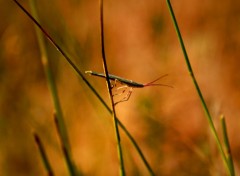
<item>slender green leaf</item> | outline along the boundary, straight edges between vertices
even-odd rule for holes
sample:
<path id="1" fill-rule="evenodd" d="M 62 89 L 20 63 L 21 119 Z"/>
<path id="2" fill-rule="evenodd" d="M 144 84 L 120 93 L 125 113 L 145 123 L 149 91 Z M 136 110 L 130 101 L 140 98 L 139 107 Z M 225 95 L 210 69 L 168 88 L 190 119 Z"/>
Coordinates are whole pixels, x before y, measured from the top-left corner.
<path id="1" fill-rule="evenodd" d="M 72 176 L 77 176 L 82 175 L 77 170 L 75 166 L 71 156 L 64 144 L 62 140 L 61 141 L 60 125 L 57 117 L 56 116 L 55 114 L 54 116 L 54 120 L 57 132 L 58 135 L 60 139 L 61 147 L 65 160 L 66 164 L 68 168 L 69 174 Z"/>
<path id="2" fill-rule="evenodd" d="M 228 163 L 229 169 L 230 167 L 231 176 L 235 176 L 234 165 L 231 152 L 231 149 L 228 137 L 226 122 L 225 118 L 222 114 L 220 118 L 221 119 L 222 129 L 224 142 L 226 150 L 226 155 Z"/>
<path id="3" fill-rule="evenodd" d="M 47 172 L 48 176 L 54 176 L 53 170 L 52 169 L 50 163 L 46 154 L 45 148 L 44 148 L 42 143 L 37 133 L 34 132 L 33 134 L 34 138 L 39 150 L 42 161 Z"/>
<path id="4" fill-rule="evenodd" d="M 123 176 L 125 175 L 125 171 L 123 157 L 121 143 L 120 135 L 118 125 L 115 108 L 112 92 L 111 84 L 110 81 L 108 71 L 106 57 L 105 49 L 104 36 L 104 23 L 103 4 L 103 0 L 100 0 L 100 17 L 101 35 L 101 43 L 103 67 L 104 71 L 106 75 L 106 80 L 109 96 L 110 101 L 111 99 L 112 112 L 113 120 L 113 124 L 115 132 L 117 142 L 117 146 L 118 156 L 120 164 L 120 175 Z"/>
<path id="5" fill-rule="evenodd" d="M 40 30 L 35 26 L 35 28 L 39 45 L 41 53 L 41 60 L 44 68 L 45 74 L 47 78 L 47 82 L 51 93 L 54 105 L 56 116 L 58 119 L 58 130 L 61 142 L 64 149 L 67 154 L 68 155 L 64 155 L 67 162 L 67 167 L 69 171 L 71 176 L 76 175 L 71 171 L 74 170 L 74 162 L 70 159 L 71 157 L 70 143 L 68 137 L 66 126 L 65 124 L 61 106 L 60 101 L 58 95 L 57 88 L 49 63 L 49 61 L 45 45 L 45 42 L 42 34 Z M 34 18 L 39 21 L 39 19 L 38 14 L 36 9 L 35 0 L 31 0 L 29 1 Z"/>
<path id="6" fill-rule="evenodd" d="M 171 5 L 170 0 L 167 0 L 167 3 L 174 25 L 179 41 L 184 55 L 185 60 L 189 73 L 191 77 L 196 90 L 199 97 L 205 113 L 207 119 L 211 130 L 218 147 L 220 153 L 224 162 L 224 164 L 227 170 L 228 174 L 230 174 L 230 170 L 228 166 L 227 160 L 223 150 L 223 148 L 220 142 L 220 140 L 215 127 L 211 116 L 205 101 L 199 86 L 196 79 L 190 63 L 186 49 L 180 32 L 174 12 Z"/>

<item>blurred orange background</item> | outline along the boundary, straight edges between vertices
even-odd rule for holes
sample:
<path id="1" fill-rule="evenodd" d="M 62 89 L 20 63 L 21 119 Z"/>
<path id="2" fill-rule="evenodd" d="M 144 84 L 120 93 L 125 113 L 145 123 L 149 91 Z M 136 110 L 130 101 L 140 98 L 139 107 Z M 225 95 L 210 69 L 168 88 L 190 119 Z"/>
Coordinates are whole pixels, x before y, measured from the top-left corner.
<path id="1" fill-rule="evenodd" d="M 147 83 L 164 74 L 170 74 L 158 82 L 170 85 L 175 89 L 163 87 L 148 87 L 141 89 L 135 89 L 129 100 L 116 106 L 117 116 L 134 137 L 157 175 L 226 175 L 226 171 L 200 102 L 188 71 L 167 6 L 165 1 L 147 0 L 123 0 L 109 1 L 105 0 L 104 5 L 104 26 L 106 54 L 109 72 L 116 75 L 142 83 Z M 0 151 L 0 161 L 1 175 L 46 175 L 38 150 L 32 135 L 34 130 L 40 135 L 54 170 L 55 175 L 68 175 L 53 120 L 53 113 L 54 109 L 40 57 L 40 53 L 33 22 L 11 1 L 0 0 L 1 27 L 0 32 L 0 136 L 1 140 Z M 218 133 L 222 139 L 220 115 L 225 114 L 236 172 L 239 173 L 240 143 L 238 131 L 240 127 L 240 73 L 239 69 L 240 45 L 240 1 L 211 1 L 203 0 L 183 1 L 172 0 L 172 4 L 194 72 L 216 126 Z M 118 175 L 118 167 L 117 150 L 111 116 L 64 59 L 49 42 L 46 42 L 48 52 L 57 86 L 70 140 L 75 163 L 84 175 Z M 61 1 L 63 2 L 42 0 L 37 2 L 41 23 L 50 34 L 71 57 L 81 71 L 92 70 L 103 73 L 101 56 L 99 4 L 98 0 L 86 1 L 77 0 Z M 124 159 L 127 175 L 147 175 L 148 173 L 139 156 L 124 133 L 121 131 Z M 86 75 L 87 79 L 93 84 L 108 104 L 110 103 L 104 79 Z M 20 1 L 30 12 L 28 1 Z"/>

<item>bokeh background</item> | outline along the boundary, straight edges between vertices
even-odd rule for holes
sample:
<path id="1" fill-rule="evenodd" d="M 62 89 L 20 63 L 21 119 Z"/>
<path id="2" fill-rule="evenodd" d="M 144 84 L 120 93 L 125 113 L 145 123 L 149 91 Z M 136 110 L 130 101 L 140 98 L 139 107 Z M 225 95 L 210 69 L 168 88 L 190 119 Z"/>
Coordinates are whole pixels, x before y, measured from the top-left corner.
<path id="1" fill-rule="evenodd" d="M 159 82 L 174 86 L 174 89 L 163 87 L 149 87 L 142 89 L 135 89 L 129 101 L 120 104 L 116 106 L 118 117 L 134 137 L 157 175 L 227 175 L 196 92 L 189 76 L 182 52 L 175 32 L 167 6 L 165 1 L 147 0 L 120 0 L 110 1 L 106 0 L 104 6 L 106 53 L 109 72 L 142 83 L 148 82 L 163 74 L 170 74 Z M 61 150 L 53 119 L 54 108 L 41 61 L 39 48 L 33 23 L 26 16 L 12 1 L 0 0 L 0 142 L 0 161 L 1 175 L 9 176 L 46 175 L 37 147 L 32 135 L 34 130 L 40 135 L 56 175 L 63 176 L 68 174 Z M 220 114 L 225 114 L 236 171 L 239 175 L 240 143 L 239 137 L 240 119 L 240 73 L 239 69 L 240 45 L 240 1 L 230 0 L 216 1 L 201 0 L 183 1 L 172 0 L 172 5 L 176 15 L 193 69 L 212 116 L 218 132 L 221 138 Z M 115 138 L 110 114 L 105 109 L 64 59 L 49 42 L 46 42 L 51 65 L 57 85 L 62 108 L 68 131 L 75 163 L 84 175 L 118 175 L 118 163 Z M 41 24 L 71 57 L 81 71 L 90 70 L 102 72 L 99 12 L 99 0 L 82 0 L 52 1 L 42 0 L 37 2 Z M 121 131 L 124 159 L 127 175 L 148 175 L 147 171 L 125 134 Z M 102 79 L 85 75 L 109 104 L 105 81 Z M 28 0 L 19 1 L 29 10 Z"/>

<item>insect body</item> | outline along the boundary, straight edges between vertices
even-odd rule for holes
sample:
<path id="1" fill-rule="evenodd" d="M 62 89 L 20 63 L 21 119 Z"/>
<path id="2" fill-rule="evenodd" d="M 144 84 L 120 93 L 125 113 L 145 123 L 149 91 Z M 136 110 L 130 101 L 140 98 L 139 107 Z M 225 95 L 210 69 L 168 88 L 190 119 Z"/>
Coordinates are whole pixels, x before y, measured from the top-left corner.
<path id="1" fill-rule="evenodd" d="M 133 90 L 133 88 L 141 88 L 149 86 L 164 86 L 173 88 L 173 87 L 168 85 L 162 84 L 156 84 L 155 82 L 164 77 L 168 75 L 166 74 L 148 83 L 144 84 L 132 81 L 132 80 L 127 79 L 117 76 L 110 74 L 108 75 L 109 79 L 115 81 L 115 84 L 112 85 L 112 87 L 115 87 L 116 83 L 117 82 L 121 82 L 119 83 L 124 84 L 124 86 L 118 87 L 117 90 L 129 87 L 130 89 L 127 95 L 120 101 L 114 104 L 116 104 L 120 102 L 127 101 L 130 97 Z M 91 75 L 100 77 L 105 78 L 106 78 L 106 76 L 105 74 L 92 71 L 85 71 L 86 74 L 90 74 Z M 122 93 L 123 93 L 126 91 L 124 90 Z M 117 95 L 119 95 L 118 93 Z"/>
<path id="2" fill-rule="evenodd" d="M 121 83 L 126 85 L 130 87 L 138 88 L 142 88 L 148 86 L 165 86 L 173 88 L 172 87 L 172 86 L 167 85 L 163 84 L 155 84 L 155 82 L 164 77 L 168 75 L 166 74 L 156 79 L 155 80 L 145 84 L 138 83 L 131 80 L 127 79 L 117 76 L 110 74 L 109 75 L 109 79 L 112 80 L 121 82 Z M 96 76 L 106 78 L 105 74 L 92 71 L 85 71 L 85 73 Z"/>

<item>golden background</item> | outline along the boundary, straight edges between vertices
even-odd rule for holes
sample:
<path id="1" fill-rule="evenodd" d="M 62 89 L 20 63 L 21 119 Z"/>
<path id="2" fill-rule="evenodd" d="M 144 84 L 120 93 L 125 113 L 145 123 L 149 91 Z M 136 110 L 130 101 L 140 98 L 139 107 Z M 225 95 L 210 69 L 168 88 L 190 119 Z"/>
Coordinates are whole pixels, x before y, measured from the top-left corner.
<path id="1" fill-rule="evenodd" d="M 171 85 L 174 89 L 163 87 L 148 87 L 141 89 L 135 89 L 130 99 L 126 102 L 118 104 L 116 108 L 118 117 L 134 137 L 157 175 L 227 175 L 223 163 L 203 111 L 200 101 L 190 77 L 184 59 L 168 9 L 166 1 L 146 0 L 121 0 L 109 1 L 105 0 L 104 5 L 104 27 L 106 54 L 109 72 L 116 75 L 142 83 L 147 83 L 164 74 L 170 74 L 159 83 Z M 16 175 L 20 176 L 31 175 L 46 175 L 38 149 L 32 135 L 34 130 L 40 135 L 54 171 L 55 175 L 68 175 L 67 170 L 60 147 L 53 120 L 53 105 L 40 57 L 40 53 L 33 22 L 11 1 L 0 0 L 0 133 L 0 161 L 1 175 Z M 196 78 L 206 101 L 219 135 L 222 136 L 219 115 L 224 114 L 226 118 L 236 173 L 240 173 L 239 169 L 240 149 L 239 131 L 240 125 L 240 73 L 239 69 L 240 45 L 240 1 L 230 0 L 226 1 L 203 1 L 172 0 L 172 4 Z M 118 175 L 118 162 L 115 138 L 110 115 L 65 60 L 50 43 L 46 41 L 49 57 L 57 85 L 61 104 L 69 135 L 74 160 L 79 170 L 86 175 Z M 37 2 L 41 23 L 50 34 L 71 57 L 81 71 L 90 70 L 102 72 L 99 11 L 99 0 L 86 0 L 52 1 L 42 0 Z M 125 135 L 121 130 L 124 159 L 127 175 L 147 175 L 148 173 L 139 156 Z M 86 77 L 102 95 L 107 103 L 110 103 L 104 79 L 86 75 Z M 19 1 L 29 10 L 28 1 Z"/>

